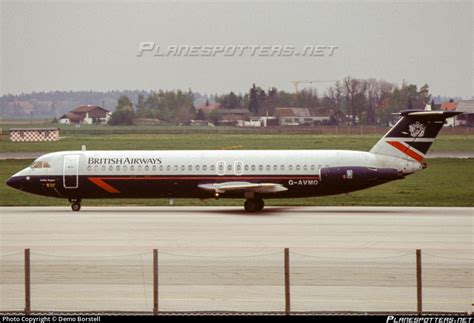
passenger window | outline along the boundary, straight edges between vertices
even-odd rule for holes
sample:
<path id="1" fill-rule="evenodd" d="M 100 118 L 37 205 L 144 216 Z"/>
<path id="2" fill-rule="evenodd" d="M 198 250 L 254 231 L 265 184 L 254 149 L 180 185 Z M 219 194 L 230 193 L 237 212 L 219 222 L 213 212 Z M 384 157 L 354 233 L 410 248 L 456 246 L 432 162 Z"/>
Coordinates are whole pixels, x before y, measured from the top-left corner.
<path id="1" fill-rule="evenodd" d="M 289 165 L 289 170 L 292 171 L 293 169 L 293 165 Z"/>
<path id="2" fill-rule="evenodd" d="M 308 170 L 308 166 L 306 165 L 304 165 L 303 168 L 306 172 Z"/>
<path id="3" fill-rule="evenodd" d="M 145 168 L 146 171 L 149 171 L 149 165 L 146 165 Z"/>
<path id="4" fill-rule="evenodd" d="M 94 166 L 94 171 L 98 171 L 99 170 L 99 166 L 97 165 Z"/>
<path id="5" fill-rule="evenodd" d="M 195 168 L 196 171 L 199 171 L 200 170 L 200 166 L 198 165 L 196 165 Z"/>
<path id="6" fill-rule="evenodd" d="M 301 168 L 301 166 L 300 165 L 296 165 L 296 169 L 298 172 Z"/>
<path id="7" fill-rule="evenodd" d="M 92 167 L 89 165 L 87 168 L 88 171 L 91 171 Z"/>
<path id="8" fill-rule="evenodd" d="M 169 165 L 167 165 L 166 170 L 169 171 L 171 170 L 171 166 Z"/>
<path id="9" fill-rule="evenodd" d="M 259 169 L 258 167 L 259 171 L 263 171 L 263 165 L 259 165 Z"/>
<path id="10" fill-rule="evenodd" d="M 125 164 L 123 167 L 123 171 L 127 171 L 127 166 Z"/>
<path id="11" fill-rule="evenodd" d="M 211 165 L 210 168 L 211 171 L 215 171 L 215 165 Z"/>
<path id="12" fill-rule="evenodd" d="M 256 166 L 255 165 L 251 165 L 251 170 L 254 171 L 256 170 Z"/>
<path id="13" fill-rule="evenodd" d="M 140 164 L 138 167 L 138 171 L 141 171 L 142 170 L 142 166 Z"/>
<path id="14" fill-rule="evenodd" d="M 273 166 L 273 170 L 276 171 L 278 170 L 278 166 L 276 164 Z"/>
<path id="15" fill-rule="evenodd" d="M 130 168 L 131 171 L 134 171 L 134 165 L 131 165 Z"/>
<path id="16" fill-rule="evenodd" d="M 155 165 L 153 165 L 152 168 L 153 171 L 156 171 L 157 170 L 157 166 Z M 163 170 L 163 166 L 160 165 L 160 168 L 159 168 L 161 172 Z"/>
<path id="17" fill-rule="evenodd" d="M 182 171 L 185 171 L 185 165 L 182 165 L 181 168 Z"/>
<path id="18" fill-rule="evenodd" d="M 207 165 L 203 165 L 202 168 L 203 171 L 207 171 Z"/>
<path id="19" fill-rule="evenodd" d="M 102 171 L 105 171 L 106 170 L 106 166 L 104 164 L 101 168 Z"/>
<path id="20" fill-rule="evenodd" d="M 232 171 L 232 166 L 230 163 L 227 168 L 229 170 L 227 171 Z"/>
<path id="21" fill-rule="evenodd" d="M 193 170 L 193 166 L 191 165 L 188 166 L 188 171 L 192 171 Z"/>
<path id="22" fill-rule="evenodd" d="M 314 171 L 315 170 L 315 166 L 313 163 L 311 166 L 311 170 Z"/>
<path id="23" fill-rule="evenodd" d="M 271 167 L 270 165 L 267 165 L 266 168 L 267 171 L 270 171 Z"/>
<path id="24" fill-rule="evenodd" d="M 244 167 L 245 171 L 248 171 L 249 169 L 249 165 L 245 165 Z"/>
<path id="25" fill-rule="evenodd" d="M 118 171 L 120 171 L 120 166 L 118 164 L 116 167 L 117 172 Z"/>
<path id="26" fill-rule="evenodd" d="M 280 170 L 283 171 L 285 170 L 285 165 L 280 165 Z"/>
<path id="27" fill-rule="evenodd" d="M 174 171 L 178 171 L 179 168 L 178 165 L 174 165 Z"/>
<path id="28" fill-rule="evenodd" d="M 109 171 L 112 171 L 113 170 L 113 166 L 111 164 L 109 167 Z"/>

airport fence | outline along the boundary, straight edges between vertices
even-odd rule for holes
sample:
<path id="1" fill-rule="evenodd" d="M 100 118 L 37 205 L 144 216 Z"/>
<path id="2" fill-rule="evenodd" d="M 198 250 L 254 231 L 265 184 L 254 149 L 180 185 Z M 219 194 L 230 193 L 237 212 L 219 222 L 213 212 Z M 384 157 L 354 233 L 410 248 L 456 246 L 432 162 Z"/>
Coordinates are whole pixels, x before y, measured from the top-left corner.
<path id="1" fill-rule="evenodd" d="M 155 250 L 151 252 L 119 256 L 91 257 L 73 256 L 59 256 L 36 253 L 27 249 L 23 252 L 0 256 L 0 313 L 112 313 L 164 314 L 189 312 L 276 313 L 286 314 L 315 312 L 324 313 L 348 312 L 353 313 L 385 313 L 389 312 L 412 313 L 470 313 L 474 304 L 474 258 L 452 258 L 447 255 L 433 254 L 419 250 L 392 256 L 385 256 L 381 253 L 372 258 L 352 257 L 346 253 L 318 255 L 286 249 L 277 252 L 254 255 L 240 255 L 236 253 L 219 257 L 200 254 L 181 254 Z"/>

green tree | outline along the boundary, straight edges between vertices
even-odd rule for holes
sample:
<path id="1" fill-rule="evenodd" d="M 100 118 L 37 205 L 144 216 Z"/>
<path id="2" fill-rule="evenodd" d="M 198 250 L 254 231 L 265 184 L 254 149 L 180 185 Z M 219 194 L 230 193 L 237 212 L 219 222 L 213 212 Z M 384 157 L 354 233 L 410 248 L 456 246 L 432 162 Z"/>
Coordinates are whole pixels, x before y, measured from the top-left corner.
<path id="1" fill-rule="evenodd" d="M 219 114 L 215 111 L 211 111 L 208 115 L 208 119 L 215 125 L 219 124 L 220 118 Z"/>
<path id="2" fill-rule="evenodd" d="M 117 103 L 116 110 L 112 114 L 107 124 L 114 126 L 115 125 L 131 125 L 134 123 L 135 115 L 133 109 L 132 104 L 130 100 L 127 96 L 123 95 L 118 98 Z"/>
<path id="3" fill-rule="evenodd" d="M 119 109 L 113 112 L 110 119 L 109 118 L 108 124 L 113 126 L 118 125 L 133 125 L 135 116 L 134 115 L 133 111 L 131 109 L 123 108 L 124 109 Z"/>
<path id="4" fill-rule="evenodd" d="M 121 95 L 117 100 L 117 105 L 116 109 L 128 108 L 132 109 L 133 106 L 131 101 L 130 100 L 126 95 Z"/>
<path id="5" fill-rule="evenodd" d="M 223 108 L 231 109 L 235 109 L 240 108 L 240 106 L 242 98 L 240 95 L 238 97 L 232 90 L 230 93 L 219 98 L 217 102 L 220 103 Z"/>
<path id="6" fill-rule="evenodd" d="M 248 108 L 251 114 L 255 115 L 258 113 L 259 107 L 257 89 L 254 83 L 252 87 L 249 91 L 249 99 Z"/>

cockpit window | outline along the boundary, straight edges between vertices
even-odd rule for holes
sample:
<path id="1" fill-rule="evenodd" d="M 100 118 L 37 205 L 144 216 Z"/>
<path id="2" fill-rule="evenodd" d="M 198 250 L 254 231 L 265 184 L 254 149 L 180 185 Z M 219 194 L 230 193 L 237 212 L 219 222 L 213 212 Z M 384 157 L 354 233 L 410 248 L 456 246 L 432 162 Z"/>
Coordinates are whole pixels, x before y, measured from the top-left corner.
<path id="1" fill-rule="evenodd" d="M 34 168 L 50 168 L 50 166 L 48 162 L 44 161 L 36 161 L 29 167 Z"/>

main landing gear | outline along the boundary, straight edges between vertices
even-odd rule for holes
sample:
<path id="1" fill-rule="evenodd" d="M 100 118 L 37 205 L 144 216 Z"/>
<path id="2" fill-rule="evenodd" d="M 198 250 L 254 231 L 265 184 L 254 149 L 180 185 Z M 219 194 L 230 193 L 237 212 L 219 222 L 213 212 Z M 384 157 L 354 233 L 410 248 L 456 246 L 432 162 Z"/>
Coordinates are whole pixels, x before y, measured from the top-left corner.
<path id="1" fill-rule="evenodd" d="M 257 199 L 251 198 L 253 199 L 247 199 L 244 204 L 245 211 L 248 212 L 260 212 L 263 210 L 264 206 L 264 201 L 261 199 Z"/>
<path id="2" fill-rule="evenodd" d="M 81 207 L 81 199 L 71 199 L 70 197 L 69 202 L 72 203 L 71 206 L 72 211 L 73 211 L 77 212 L 80 211 Z"/>

